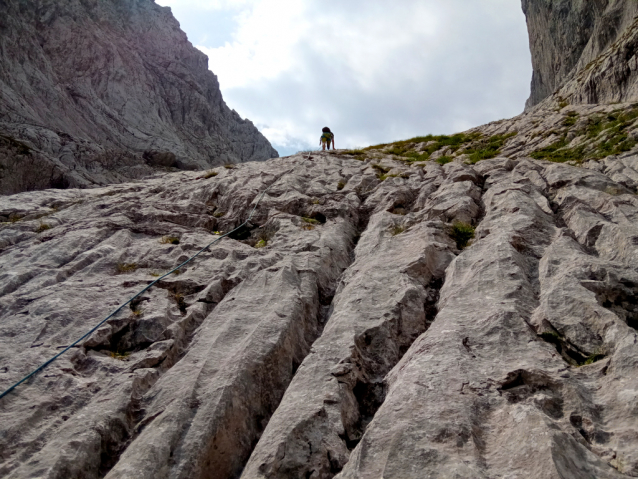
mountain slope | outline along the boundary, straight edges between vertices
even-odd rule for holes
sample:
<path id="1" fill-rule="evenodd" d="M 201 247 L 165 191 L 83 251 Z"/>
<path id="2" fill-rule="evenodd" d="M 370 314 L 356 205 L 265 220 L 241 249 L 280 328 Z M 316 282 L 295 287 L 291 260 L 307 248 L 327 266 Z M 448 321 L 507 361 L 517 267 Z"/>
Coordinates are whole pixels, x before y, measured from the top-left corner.
<path id="1" fill-rule="evenodd" d="M 267 159 L 278 155 L 250 121 L 242 119 L 225 105 L 215 76 L 209 71 L 207 57 L 191 45 L 168 9 L 158 6 L 151 0 L 115 0 L 103 1 L 75 0 L 70 2 L 1 0 L 3 15 L 0 19 L 0 162 L 0 192 L 13 192 L 35 188 L 101 184 L 146 176 L 153 173 L 153 166 L 176 166 L 189 169 L 201 169 L 216 165 Z M 16 140 L 26 146 L 18 158 L 14 147 Z"/>
<path id="2" fill-rule="evenodd" d="M 616 43 L 633 23 L 638 10 L 638 3 L 632 0 L 523 0 L 522 4 L 527 20 L 534 71 L 529 99 L 525 108 L 530 109 L 558 90 L 579 72 L 597 62 L 606 51 L 618 48 Z M 580 81 L 580 93 L 573 100 L 579 103 L 629 102 L 638 100 L 638 93 L 635 85 L 638 81 L 635 73 L 636 49 L 624 40 L 623 56 L 615 62 L 604 65 L 605 78 L 600 80 Z M 627 70 L 629 75 L 623 74 Z"/>
<path id="3" fill-rule="evenodd" d="M 351 151 L 321 152 L 216 168 L 208 172 L 166 172 L 142 181 L 90 189 L 45 190 L 0 197 L 0 391 L 15 382 L 98 324 L 121 304 L 126 307 L 42 372 L 0 400 L 0 476 L 9 478 L 84 479 L 347 479 L 496 478 L 625 479 L 638 477 L 638 148 L 638 104 L 582 104 L 575 95 L 589 87 L 581 72 L 603 72 L 609 57 L 631 69 L 632 56 L 615 55 L 615 47 L 607 47 L 592 65 L 564 81 L 559 90 L 516 118 L 498 121 L 456 135 L 423 137 Z M 630 47 L 634 33 L 631 21 L 615 42 Z M 598 85 L 618 92 L 619 79 L 601 76 Z M 26 156 L 29 147 L 14 140 L 8 146 Z M 127 305 L 126 301 L 155 281 L 159 281 Z M 192 262 L 172 271 L 199 252 Z"/>

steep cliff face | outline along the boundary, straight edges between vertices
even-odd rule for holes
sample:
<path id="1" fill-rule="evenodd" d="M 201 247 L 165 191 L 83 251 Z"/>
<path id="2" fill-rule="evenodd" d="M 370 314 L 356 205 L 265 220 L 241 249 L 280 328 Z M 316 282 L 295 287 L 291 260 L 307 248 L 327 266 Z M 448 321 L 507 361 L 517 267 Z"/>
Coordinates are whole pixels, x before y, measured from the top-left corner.
<path id="1" fill-rule="evenodd" d="M 228 163 L 267 159 L 278 155 L 250 121 L 242 119 L 224 104 L 215 75 L 209 71 L 207 57 L 191 45 L 168 9 L 158 6 L 151 0 L 77 0 L 66 2 L 50 0 L 2 0 L 0 23 L 0 192 L 9 193 L 26 189 L 100 184 L 147 176 L 157 167 L 174 166 L 197 169 Z"/>
<path id="2" fill-rule="evenodd" d="M 638 10 L 638 2 L 631 0 L 523 0 L 522 5 L 527 19 L 533 67 L 531 94 L 526 106 L 531 108 L 558 90 L 578 72 L 586 68 L 591 69 L 602 54 L 613 55 L 615 60 L 597 66 L 598 76 L 591 72 L 588 82 L 581 82 L 575 90 L 574 103 L 600 103 L 616 101 L 632 101 L 638 99 L 638 93 L 635 86 L 638 81 L 636 63 L 635 32 L 627 39 L 627 30 L 633 26 Z M 621 55 L 610 53 L 622 51 Z"/>

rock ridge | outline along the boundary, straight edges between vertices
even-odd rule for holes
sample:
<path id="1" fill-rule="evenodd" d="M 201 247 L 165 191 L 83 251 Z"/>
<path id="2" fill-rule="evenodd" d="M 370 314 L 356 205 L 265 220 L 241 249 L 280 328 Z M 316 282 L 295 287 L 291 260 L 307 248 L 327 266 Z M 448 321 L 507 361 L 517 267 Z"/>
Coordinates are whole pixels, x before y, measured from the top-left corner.
<path id="1" fill-rule="evenodd" d="M 2 0 L 0 26 L 0 193 L 8 194 L 31 189 L 81 187 L 127 181 L 152 175 L 160 168 L 203 169 L 224 164 L 268 159 L 278 154 L 248 119 L 244 120 L 223 102 L 217 79 L 208 69 L 208 58 L 192 46 L 167 7 L 160 7 L 151 0 L 110 0 L 104 1 L 76 0 L 71 2 Z"/>

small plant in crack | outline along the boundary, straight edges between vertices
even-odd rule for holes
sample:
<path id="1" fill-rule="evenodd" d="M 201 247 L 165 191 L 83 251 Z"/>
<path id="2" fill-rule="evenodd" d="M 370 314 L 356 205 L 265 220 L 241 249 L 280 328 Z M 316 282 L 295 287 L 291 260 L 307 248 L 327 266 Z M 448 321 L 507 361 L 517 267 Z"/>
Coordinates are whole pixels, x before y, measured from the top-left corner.
<path id="1" fill-rule="evenodd" d="M 568 106 L 569 104 L 569 102 L 562 97 L 558 97 L 558 103 L 559 111 Z"/>
<path id="2" fill-rule="evenodd" d="M 340 180 L 337 185 L 337 190 L 342 190 L 346 185 L 346 181 L 342 180 Z"/>
<path id="3" fill-rule="evenodd" d="M 563 126 L 569 127 L 574 126 L 577 122 L 579 118 L 579 114 L 576 112 L 569 112 L 565 118 L 563 122 Z"/>
<path id="4" fill-rule="evenodd" d="M 171 244 L 176 245 L 180 243 L 180 238 L 175 236 L 163 236 L 161 240 L 160 241 L 161 244 Z"/>
<path id="5" fill-rule="evenodd" d="M 624 194 L 625 192 L 622 188 L 611 186 L 607 186 L 609 187 L 605 188 L 605 193 L 606 193 L 613 196 L 618 196 Z"/>
<path id="6" fill-rule="evenodd" d="M 127 360 L 130 355 L 130 352 L 126 351 L 122 352 L 118 351 L 111 351 L 109 354 L 111 358 L 122 361 Z"/>
<path id="7" fill-rule="evenodd" d="M 204 175 L 204 179 L 209 179 L 218 175 L 218 172 L 211 170 Z"/>
<path id="8" fill-rule="evenodd" d="M 302 217 L 302 221 L 309 224 L 313 225 L 317 225 L 321 224 L 320 221 L 317 220 L 313 218 L 307 217 Z"/>
<path id="9" fill-rule="evenodd" d="M 138 268 L 138 267 L 137 263 L 118 263 L 116 266 L 116 273 L 119 274 L 125 274 L 135 272 Z"/>
<path id="10" fill-rule="evenodd" d="M 388 178 L 388 177 L 387 173 L 393 168 L 390 168 L 384 167 L 378 164 L 372 164 L 371 166 L 376 172 L 377 178 L 381 181 L 383 181 Z"/>
<path id="11" fill-rule="evenodd" d="M 278 226 L 274 223 L 265 224 L 256 229 L 251 235 L 251 238 L 247 240 L 247 244 L 251 244 L 254 248 L 259 249 L 267 247 L 275 236 L 278 230 Z"/>
<path id="12" fill-rule="evenodd" d="M 141 304 L 144 299 L 137 298 L 133 300 L 130 302 L 129 307 L 131 311 L 131 316 L 134 317 L 141 317 L 143 313 L 143 311 L 141 307 Z"/>
<path id="13" fill-rule="evenodd" d="M 225 216 L 226 214 L 227 213 L 222 211 L 218 211 L 212 214 L 216 218 L 220 218 Z"/>
<path id="14" fill-rule="evenodd" d="M 352 156 L 353 158 L 354 159 L 360 161 L 364 161 L 366 155 L 365 151 L 364 151 L 360 149 L 355 149 L 351 150 L 346 150 L 341 152 L 341 154 L 346 155 Z"/>
<path id="15" fill-rule="evenodd" d="M 185 313 L 187 309 L 187 305 L 184 298 L 183 294 L 179 293 L 174 293 L 173 298 L 175 301 L 180 311 L 180 312 Z"/>
<path id="16" fill-rule="evenodd" d="M 409 211 L 408 210 L 403 204 L 397 204 L 387 211 L 393 214 L 403 216 L 407 215 Z"/>
<path id="17" fill-rule="evenodd" d="M 36 229 L 36 233 L 41 233 L 47 230 L 51 229 L 51 225 L 44 223 L 41 220 L 37 228 Z"/>
<path id="18" fill-rule="evenodd" d="M 232 164 L 226 164 L 225 163 L 224 168 L 229 169 L 235 169 L 235 166 Z"/>
<path id="19" fill-rule="evenodd" d="M 442 156 L 438 158 L 435 161 L 441 165 L 444 165 L 453 161 L 453 157 L 449 156 Z"/>
<path id="20" fill-rule="evenodd" d="M 392 236 L 396 236 L 406 231 L 406 229 L 404 226 L 398 225 L 394 225 L 396 226 L 392 227 L 390 231 L 391 231 Z"/>
<path id="21" fill-rule="evenodd" d="M 557 351 L 563 358 L 565 361 L 573 366 L 579 367 L 592 364 L 606 357 L 605 351 L 597 350 L 592 354 L 587 356 L 565 338 L 555 331 L 550 330 L 539 333 L 538 336 L 548 343 L 553 344 Z"/>
<path id="22" fill-rule="evenodd" d="M 598 350 L 595 352 L 586 359 L 580 366 L 583 366 L 592 364 L 605 358 L 606 356 L 605 352 L 601 350 Z"/>
<path id="23" fill-rule="evenodd" d="M 561 339 L 560 335 L 553 331 L 546 331 L 539 334 L 540 337 L 547 342 L 554 344 L 556 344 L 560 343 Z"/>
<path id="24" fill-rule="evenodd" d="M 453 223 L 450 234 L 451 238 L 455 241 L 458 249 L 461 250 L 467 247 L 469 243 L 475 236 L 475 228 L 471 225 L 467 223 L 457 221 Z"/>

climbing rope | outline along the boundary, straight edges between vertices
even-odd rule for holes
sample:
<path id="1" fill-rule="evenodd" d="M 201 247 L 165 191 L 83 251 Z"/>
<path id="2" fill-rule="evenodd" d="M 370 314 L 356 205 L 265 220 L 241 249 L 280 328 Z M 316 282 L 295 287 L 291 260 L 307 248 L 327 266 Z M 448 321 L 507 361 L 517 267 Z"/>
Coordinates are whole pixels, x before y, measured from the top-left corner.
<path id="1" fill-rule="evenodd" d="M 230 235 L 249 223 L 254 213 L 267 191 L 285 175 L 294 170 L 294 167 L 283 173 L 266 188 L 262 191 L 257 200 L 246 221 L 231 231 L 220 236 L 182 263 L 170 271 L 156 279 L 110 314 L 89 331 L 70 345 L 41 365 L 19 381 L 0 394 L 0 399 L 6 396 L 20 385 L 47 367 L 57 359 L 93 333 L 108 320 L 116 315 L 125 307 L 160 281 L 189 263 L 199 256 L 203 252 L 207 250 L 213 245 L 225 237 Z M 310 151 L 308 157 L 304 159 L 304 162 L 310 159 Z"/>

